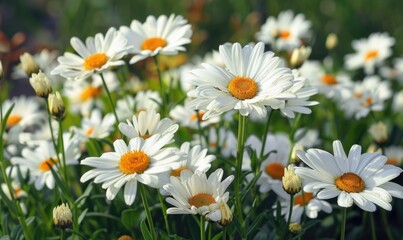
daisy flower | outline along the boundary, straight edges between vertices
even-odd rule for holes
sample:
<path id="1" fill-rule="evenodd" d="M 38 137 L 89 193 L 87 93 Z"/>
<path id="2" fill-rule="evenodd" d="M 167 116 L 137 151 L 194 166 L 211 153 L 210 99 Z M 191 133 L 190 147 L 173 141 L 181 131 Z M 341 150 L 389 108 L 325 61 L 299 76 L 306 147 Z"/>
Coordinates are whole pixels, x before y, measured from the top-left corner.
<path id="1" fill-rule="evenodd" d="M 207 178 L 206 174 L 198 171 L 194 173 L 186 170 L 181 172 L 180 178 L 175 177 L 171 177 L 171 183 L 164 186 L 164 189 L 172 195 L 172 197 L 165 198 L 167 202 L 174 206 L 166 210 L 168 214 L 192 214 L 194 215 L 199 214 L 204 216 L 208 219 L 215 221 L 221 219 L 219 206 L 221 202 L 227 203 L 229 197 L 229 193 L 225 192 L 228 187 L 234 178 L 232 175 L 221 181 L 223 176 L 223 169 L 218 169 Z"/>
<path id="2" fill-rule="evenodd" d="M 395 79 L 399 81 L 401 85 L 402 83 L 403 85 L 403 57 L 401 57 L 393 60 L 393 66 L 391 67 L 384 66 L 380 68 L 380 74 L 383 78 L 390 79 Z"/>
<path id="3" fill-rule="evenodd" d="M 394 94 L 392 106 L 393 111 L 395 111 L 397 113 L 403 113 L 403 90 L 400 91 Z"/>
<path id="4" fill-rule="evenodd" d="M 102 183 L 102 188 L 107 189 L 106 196 L 108 200 L 113 200 L 122 186 L 125 185 L 124 190 L 124 200 L 127 205 L 132 205 L 136 197 L 137 187 L 138 182 L 149 186 L 153 188 L 159 188 L 163 183 L 160 182 L 159 175 L 167 172 L 171 170 L 174 163 L 181 157 L 173 152 L 171 148 L 164 148 L 164 146 L 172 141 L 172 135 L 161 136 L 158 133 L 145 140 L 139 137 L 132 138 L 128 145 L 120 138 L 113 143 L 115 152 L 108 152 L 104 153 L 99 157 L 88 157 L 81 161 L 81 164 L 89 166 L 93 168 L 82 175 L 80 181 L 85 182 L 93 178 L 95 183 Z"/>
<path id="5" fill-rule="evenodd" d="M 58 169 L 58 160 L 57 155 L 54 149 L 53 143 L 50 141 L 42 141 L 34 148 L 24 148 L 21 153 L 23 157 L 15 157 L 11 158 L 11 163 L 20 167 L 22 173 L 26 174 L 28 170 L 30 174 L 30 182 L 34 184 L 36 189 L 41 190 L 45 186 L 50 189 L 53 189 L 55 185 L 55 180 L 50 170 L 52 167 L 57 173 Z M 63 134 L 64 142 L 64 148 L 66 160 L 66 165 L 72 165 L 78 163 L 78 159 L 81 155 L 79 147 L 80 139 L 77 137 L 70 138 L 70 133 Z"/>
<path id="6" fill-rule="evenodd" d="M 229 157 L 236 152 L 237 148 L 237 139 L 235 135 L 231 130 L 227 128 L 222 127 L 218 129 L 214 128 L 209 128 L 208 140 L 208 144 L 203 136 L 202 137 L 198 134 L 193 135 L 191 144 L 194 145 L 208 146 L 210 152 L 215 152 L 220 149 L 219 153 L 224 157 Z"/>
<path id="7" fill-rule="evenodd" d="M 376 66 L 380 65 L 387 58 L 392 55 L 392 51 L 391 47 L 395 44 L 395 39 L 389 36 L 388 33 L 373 33 L 366 39 L 355 40 L 352 42 L 352 46 L 356 53 L 346 55 L 345 60 L 346 68 L 352 70 L 358 69 L 363 67 L 366 74 L 373 74 Z"/>
<path id="8" fill-rule="evenodd" d="M 88 140 L 90 138 L 97 138 L 101 139 L 107 137 L 113 132 L 114 128 L 115 119 L 112 113 L 106 114 L 103 118 L 100 109 L 94 109 L 89 117 L 84 117 L 81 122 L 81 128 L 73 127 L 74 131 L 84 140 Z"/>
<path id="9" fill-rule="evenodd" d="M 317 219 L 319 211 L 323 211 L 327 213 L 331 213 L 332 209 L 331 205 L 326 201 L 318 199 L 314 193 L 310 192 L 305 192 L 294 195 L 294 204 L 292 207 L 292 212 L 290 222 L 296 222 L 301 223 L 301 218 L 304 212 L 308 218 L 313 219 Z M 289 216 L 290 208 L 290 199 L 289 195 L 286 199 L 282 199 L 280 203 L 281 205 L 281 215 L 284 215 L 285 220 L 287 220 Z M 274 211 L 274 215 L 277 213 Z"/>
<path id="10" fill-rule="evenodd" d="M 126 26 L 120 27 L 120 31 L 124 34 L 128 41 L 130 43 L 134 44 L 131 53 L 135 54 L 130 61 L 131 64 L 135 63 L 149 57 L 159 54 L 170 55 L 174 55 L 181 51 L 185 51 L 184 45 L 191 42 L 190 38 L 192 34 L 191 25 L 181 16 L 176 16 L 172 13 L 169 17 L 162 15 L 156 19 L 154 16 L 148 16 L 146 20 L 143 24 L 137 20 L 133 20 L 130 25 L 130 28 Z"/>
<path id="11" fill-rule="evenodd" d="M 132 121 L 127 120 L 127 123 L 119 123 L 118 127 L 122 134 L 130 138 L 140 137 L 146 139 L 156 134 L 165 135 L 172 135 L 179 129 L 179 125 L 174 123 L 171 119 L 168 118 L 160 119 L 160 114 L 155 112 L 153 109 L 149 111 L 142 111 L 137 115 L 133 115 Z"/>
<path id="12" fill-rule="evenodd" d="M 188 108 L 186 104 L 184 106 L 180 105 L 175 106 L 170 112 L 169 114 L 172 119 L 180 124 L 180 126 L 192 128 L 190 129 L 198 129 L 198 125 L 200 121 L 200 127 L 203 128 L 208 126 L 219 122 L 220 118 L 219 117 L 215 117 L 205 120 L 203 120 L 203 116 L 205 112 L 206 111 L 196 111 L 189 108 Z"/>
<path id="13" fill-rule="evenodd" d="M 205 110 L 206 112 L 203 117 L 204 120 L 220 115 L 225 112 L 235 109 L 243 116 L 247 116 L 251 114 L 261 118 L 265 117 L 267 113 L 266 107 L 277 109 L 284 106 L 285 102 L 284 98 L 292 98 L 296 96 L 286 90 L 292 86 L 293 77 L 290 69 L 279 66 L 282 61 L 271 52 L 264 53 L 264 44 L 260 42 L 254 46 L 248 45 L 242 48 L 240 43 L 220 45 L 219 50 L 225 64 L 226 68 L 211 64 L 206 63 L 202 64 L 202 68 L 198 69 L 192 71 L 193 77 L 193 83 L 197 88 L 188 92 L 188 96 L 196 98 L 189 102 L 189 107 L 193 109 Z"/>
<path id="14" fill-rule="evenodd" d="M 140 91 L 136 93 L 135 97 L 128 95 L 123 98 L 118 100 L 116 106 L 116 110 L 119 120 L 126 120 L 130 118 L 135 114 L 145 110 L 146 111 L 153 110 L 157 112 L 159 111 L 160 105 L 163 102 L 158 92 L 151 90 L 144 91 Z"/>
<path id="15" fill-rule="evenodd" d="M 20 126 L 25 129 L 26 127 L 34 124 L 39 122 L 39 121 L 44 119 L 45 113 L 40 110 L 40 105 L 38 101 L 38 98 L 34 97 L 28 97 L 21 95 L 21 96 L 10 99 L 4 101 L 1 107 L 3 112 L 6 113 L 11 107 L 14 103 L 14 106 L 7 120 L 6 127 L 8 129 L 16 126 Z"/>
<path id="16" fill-rule="evenodd" d="M 389 164 L 385 165 L 387 158 L 379 153 L 367 153 L 361 154 L 361 146 L 357 145 L 352 146 L 347 157 L 340 141 L 337 140 L 333 142 L 333 149 L 334 155 L 319 149 L 310 149 L 306 152 L 302 151 L 297 151 L 298 157 L 309 167 L 296 167 L 296 173 L 303 179 L 304 191 L 309 192 L 319 191 L 316 198 L 323 199 L 330 199 L 336 197 L 338 205 L 342 207 L 351 207 L 354 203 L 365 211 L 372 212 L 376 210 L 375 204 L 387 210 L 392 210 L 391 206 L 392 196 L 400 198 L 403 198 L 403 187 L 395 183 L 389 181 L 399 176 L 403 170 L 395 166 Z"/>
<path id="17" fill-rule="evenodd" d="M 127 45 L 127 39 L 118 31 L 114 28 L 110 28 L 105 35 L 99 33 L 94 36 L 96 37 L 89 37 L 86 39 L 85 44 L 79 39 L 75 37 L 71 38 L 70 44 L 79 55 L 67 52 L 62 56 L 58 57 L 59 65 L 51 71 L 51 74 L 60 75 L 68 79 L 79 80 L 85 79 L 91 76 L 95 73 L 101 73 L 113 67 L 114 67 L 126 64 L 121 58 L 126 55 L 131 48 L 132 47 Z"/>
<path id="18" fill-rule="evenodd" d="M 386 164 L 392 164 L 397 166 L 401 166 L 403 161 L 403 147 L 401 146 L 395 145 L 397 146 L 390 146 L 385 148 L 385 153 L 384 153 L 388 158 Z"/>
<path id="19" fill-rule="evenodd" d="M 259 32 L 256 33 L 256 39 L 263 42 L 267 44 L 271 44 L 276 50 L 285 50 L 289 51 L 304 45 L 304 42 L 306 42 L 310 35 L 309 30 L 311 25 L 310 21 L 306 20 L 304 14 L 298 14 L 294 16 L 294 14 L 291 10 L 280 12 L 278 19 L 270 16 L 262 26 Z"/>

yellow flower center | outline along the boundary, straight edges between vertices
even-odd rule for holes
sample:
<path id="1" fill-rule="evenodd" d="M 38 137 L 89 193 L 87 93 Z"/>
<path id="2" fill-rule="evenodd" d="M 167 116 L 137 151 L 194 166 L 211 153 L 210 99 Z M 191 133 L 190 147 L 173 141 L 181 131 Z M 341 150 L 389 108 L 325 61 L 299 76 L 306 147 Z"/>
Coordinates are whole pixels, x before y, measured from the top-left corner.
<path id="1" fill-rule="evenodd" d="M 378 55 L 378 51 L 376 50 L 370 50 L 372 51 L 368 51 L 365 56 L 365 61 L 368 61 L 372 59 L 377 57 Z"/>
<path id="2" fill-rule="evenodd" d="M 229 82 L 228 89 L 231 95 L 236 98 L 240 100 L 250 99 L 256 96 L 258 90 L 258 86 L 254 80 L 250 78 L 246 77 L 235 77 Z"/>
<path id="3" fill-rule="evenodd" d="M 140 136 L 140 137 L 144 139 L 144 140 L 147 139 L 152 136 L 151 134 L 147 133 L 144 134 Z"/>
<path id="4" fill-rule="evenodd" d="M 295 195 L 294 201 L 294 205 L 306 206 L 313 197 L 313 193 L 307 192 L 302 193 L 304 194 L 300 194 L 296 196 Z"/>
<path id="5" fill-rule="evenodd" d="M 89 86 L 83 90 L 80 95 L 80 99 L 83 101 L 86 101 L 90 99 L 95 98 L 100 95 L 102 88 L 103 87 L 97 87 Z"/>
<path id="6" fill-rule="evenodd" d="M 205 193 L 199 193 L 195 195 L 188 199 L 188 203 L 192 206 L 194 206 L 198 208 L 204 206 L 208 206 L 211 204 L 216 203 L 216 202 L 212 195 Z"/>
<path id="7" fill-rule="evenodd" d="M 398 159 L 393 157 L 389 157 L 386 162 L 385 164 L 395 165 L 399 165 L 399 163 Z"/>
<path id="8" fill-rule="evenodd" d="M 193 121 L 197 121 L 199 119 L 201 122 L 204 114 L 205 113 L 199 112 L 196 114 L 196 113 L 192 115 L 191 116 L 191 120 Z"/>
<path id="9" fill-rule="evenodd" d="M 335 76 L 330 74 L 326 74 L 322 76 L 321 81 L 323 83 L 327 85 L 335 85 L 337 84 L 337 80 Z"/>
<path id="10" fill-rule="evenodd" d="M 354 173 L 348 172 L 336 178 L 335 183 L 337 187 L 338 188 L 343 191 L 351 193 L 351 192 L 355 193 L 362 192 L 365 188 L 365 183 L 360 176 L 359 176 Z"/>
<path id="11" fill-rule="evenodd" d="M 359 104 L 362 105 L 360 106 L 365 107 L 371 105 L 373 103 L 373 99 L 370 97 L 367 98 Z"/>
<path id="12" fill-rule="evenodd" d="M 280 38 L 285 39 L 289 38 L 291 34 L 291 32 L 287 30 L 282 30 L 284 31 L 280 31 L 279 36 Z"/>
<path id="13" fill-rule="evenodd" d="M 51 166 L 52 167 L 58 162 L 57 159 L 53 158 L 48 158 L 50 159 L 47 159 L 41 162 L 40 166 L 39 164 L 39 169 L 45 172 L 50 170 Z"/>
<path id="14" fill-rule="evenodd" d="M 17 124 L 21 121 L 22 117 L 19 115 L 10 115 L 7 120 L 6 125 L 9 127 L 15 126 Z"/>
<path id="15" fill-rule="evenodd" d="M 153 51 L 160 47 L 164 47 L 168 44 L 167 43 L 164 39 L 157 37 L 151 37 L 153 38 L 149 38 L 145 40 L 144 40 L 141 46 L 141 49 L 144 50 L 148 50 Z"/>
<path id="16" fill-rule="evenodd" d="M 150 163 L 149 157 L 143 152 L 141 151 L 130 151 L 132 152 L 128 152 L 121 156 L 119 164 L 119 167 L 120 171 L 126 174 L 131 174 L 135 173 L 140 174 L 142 173 L 149 167 Z"/>
<path id="17" fill-rule="evenodd" d="M 180 167 L 178 168 L 177 168 L 173 170 L 172 169 L 171 176 L 179 177 L 182 170 L 190 170 L 189 168 L 185 167 Z"/>
<path id="18" fill-rule="evenodd" d="M 84 60 L 84 69 L 87 70 L 91 70 L 93 69 L 102 67 L 107 61 L 107 55 L 104 53 L 96 53 L 91 55 Z"/>
<path id="19" fill-rule="evenodd" d="M 92 135 L 93 131 L 94 133 L 94 128 L 92 127 L 86 130 L 86 135 L 88 136 Z"/>
<path id="20" fill-rule="evenodd" d="M 274 162 L 275 163 L 271 163 L 266 166 L 265 171 L 268 175 L 274 179 L 281 180 L 284 175 L 284 165 L 280 163 Z"/>

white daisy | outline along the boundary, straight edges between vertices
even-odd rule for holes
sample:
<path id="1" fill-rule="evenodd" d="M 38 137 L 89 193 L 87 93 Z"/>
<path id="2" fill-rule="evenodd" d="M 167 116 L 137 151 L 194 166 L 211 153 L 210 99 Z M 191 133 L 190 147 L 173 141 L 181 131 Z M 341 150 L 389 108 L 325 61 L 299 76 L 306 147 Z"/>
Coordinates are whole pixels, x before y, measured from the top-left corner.
<path id="1" fill-rule="evenodd" d="M 178 51 L 185 51 L 184 45 L 191 42 L 190 38 L 192 34 L 191 25 L 181 16 L 176 16 L 172 13 L 169 17 L 162 15 L 157 19 L 153 16 L 148 16 L 146 20 L 143 24 L 136 20 L 132 20 L 130 27 L 124 26 L 120 27 L 120 31 L 125 35 L 128 40 L 128 42 L 133 44 L 133 48 L 131 52 L 135 54 L 130 61 L 131 65 L 146 58 L 154 56 L 158 54 L 170 55 L 174 55 L 178 53 Z"/>
<path id="2" fill-rule="evenodd" d="M 62 56 L 58 57 L 59 65 L 52 70 L 51 74 L 60 75 L 68 79 L 79 80 L 85 79 L 96 73 L 101 73 L 113 67 L 126 64 L 121 58 L 126 55 L 131 48 L 132 47 L 127 45 L 127 40 L 120 32 L 113 28 L 110 28 L 105 35 L 99 33 L 94 36 L 96 37 L 88 37 L 85 42 L 85 44 L 79 39 L 75 37 L 71 38 L 70 42 L 73 48 L 79 55 L 67 52 Z"/>
<path id="3" fill-rule="evenodd" d="M 18 199 L 22 197 L 26 197 L 27 195 L 27 193 L 23 190 L 22 189 L 19 183 L 15 181 L 12 181 L 11 184 L 12 189 L 12 193 L 15 199 Z M 9 200 L 13 200 L 12 199 L 10 192 L 6 183 L 1 183 L 1 188 L 3 192 L 7 197 Z"/>
<path id="4" fill-rule="evenodd" d="M 241 115 L 245 116 L 252 114 L 260 118 L 266 117 L 267 112 L 266 107 L 277 109 L 284 106 L 285 102 L 284 98 L 293 98 L 295 95 L 286 91 L 292 86 L 293 77 L 290 69 L 286 68 L 280 66 L 280 59 L 271 52 L 264 53 L 264 44 L 260 42 L 253 47 L 247 44 L 243 49 L 239 43 L 221 45 L 219 50 L 225 64 L 226 68 L 206 63 L 202 64 L 202 68 L 191 71 L 194 76 L 193 83 L 197 88 L 188 92 L 188 96 L 195 98 L 188 104 L 191 109 L 206 110 L 203 119 L 217 116 L 223 113 L 234 109 L 239 111 Z"/>
<path id="5" fill-rule="evenodd" d="M 385 148 L 385 154 L 388 158 L 386 164 L 391 164 L 399 166 L 401 166 L 403 161 L 403 147 L 398 145 L 394 145 L 396 146 L 389 146 Z"/>
<path id="6" fill-rule="evenodd" d="M 166 135 L 161 137 L 158 133 L 145 140 L 139 137 L 132 138 L 127 146 L 123 140 L 119 139 L 114 142 L 114 146 L 115 152 L 108 152 L 104 153 L 99 157 L 88 157 L 80 162 L 81 164 L 89 166 L 93 168 L 81 176 L 80 182 L 85 182 L 94 177 L 94 183 L 102 183 L 102 188 L 107 189 L 106 194 L 107 199 L 113 200 L 120 189 L 124 184 L 124 200 L 127 205 L 132 205 L 136 197 L 137 187 L 137 182 L 147 185 L 154 188 L 159 188 L 162 184 L 159 179 L 160 174 L 166 173 L 172 169 L 172 165 L 178 160 L 180 156 L 176 154 L 169 148 L 163 147 L 171 141 L 173 135 Z"/>
<path id="7" fill-rule="evenodd" d="M 41 190 L 45 184 L 49 189 L 53 189 L 55 185 L 55 180 L 50 170 L 52 167 L 57 173 L 58 169 L 57 165 L 60 164 L 57 157 L 52 141 L 41 141 L 34 149 L 28 148 L 24 148 L 21 153 L 23 157 L 14 157 L 11 159 L 11 163 L 20 167 L 22 173 L 25 174 L 28 170 L 30 174 L 30 182 L 34 184 L 36 189 Z M 69 138 L 71 134 L 67 133 L 63 134 L 64 144 L 64 148 L 66 160 L 66 165 L 78 164 L 78 159 L 81 154 L 79 147 L 80 141 L 78 137 Z M 59 159 L 62 157 L 60 154 Z"/>
<path id="8" fill-rule="evenodd" d="M 174 207 L 167 209 L 167 214 L 199 214 L 204 216 L 208 219 L 218 221 L 218 217 L 214 216 L 220 211 L 219 206 L 221 202 L 227 202 L 229 197 L 229 193 L 225 192 L 229 185 L 235 178 L 231 175 L 221 182 L 223 175 L 223 169 L 218 169 L 207 178 L 206 174 L 198 171 L 194 173 L 190 171 L 182 171 L 180 177 L 171 177 L 171 183 L 164 186 L 164 189 L 173 196 L 166 198 L 166 201 L 174 206 Z"/>
<path id="9" fill-rule="evenodd" d="M 403 90 L 400 91 L 394 94 L 392 106 L 393 111 L 397 112 L 398 113 L 403 113 Z"/>
<path id="10" fill-rule="evenodd" d="M 208 136 L 208 143 L 206 143 L 206 139 L 198 134 L 193 135 L 191 144 L 194 145 L 208 146 L 209 150 L 210 151 L 215 153 L 218 149 L 220 154 L 224 157 L 228 157 L 232 154 L 236 152 L 237 148 L 237 139 L 235 135 L 231 130 L 227 128 L 222 127 L 217 129 L 215 128 L 210 128 Z"/>
<path id="11" fill-rule="evenodd" d="M 163 135 L 172 135 L 178 130 L 179 126 L 172 121 L 172 120 L 168 118 L 160 119 L 160 114 L 155 112 L 153 109 L 149 111 L 142 111 L 137 115 L 133 115 L 132 121 L 127 120 L 127 124 L 125 123 L 119 123 L 118 127 L 122 134 L 130 138 L 140 137 L 146 139 L 153 135 L 158 134 Z"/>
<path id="12" fill-rule="evenodd" d="M 391 210 L 391 206 L 392 196 L 400 198 L 403 198 L 403 187 L 395 183 L 389 181 L 397 177 L 403 170 L 395 166 L 389 164 L 385 165 L 387 158 L 379 153 L 367 153 L 361 154 L 361 146 L 357 145 L 352 146 L 347 157 L 340 141 L 337 140 L 333 142 L 333 149 L 334 155 L 319 149 L 310 149 L 306 152 L 302 151 L 297 152 L 298 156 L 309 167 L 296 167 L 296 173 L 302 178 L 304 186 L 304 191 L 309 192 L 319 191 L 316 198 L 323 199 L 328 199 L 336 197 L 338 205 L 342 207 L 351 207 L 354 203 L 362 209 L 371 212 L 376 210 L 375 204 L 387 210 Z"/>
<path id="13" fill-rule="evenodd" d="M 323 211 L 327 213 L 331 213 L 332 209 L 331 205 L 326 201 L 318 199 L 313 193 L 309 192 L 305 192 L 294 195 L 294 204 L 292 207 L 292 212 L 290 222 L 296 222 L 301 223 L 301 218 L 305 211 L 306 216 L 311 219 L 317 219 L 319 211 Z M 286 220 L 288 219 L 290 210 L 290 196 L 289 198 L 281 200 L 280 205 L 281 203 L 281 215 L 283 215 Z M 276 212 L 274 210 L 274 215 Z"/>
<path id="14" fill-rule="evenodd" d="M 294 16 L 294 13 L 290 10 L 280 12 L 277 20 L 273 17 L 269 17 L 266 21 L 262 26 L 259 32 L 256 33 L 256 39 L 263 42 L 267 44 L 271 44 L 274 49 L 279 50 L 285 50 L 289 51 L 299 47 L 303 45 L 308 39 L 310 34 L 309 31 L 311 25 L 310 21 L 306 20 L 304 14 L 298 14 Z"/>
<path id="15" fill-rule="evenodd" d="M 182 105 L 178 105 L 173 108 L 170 112 L 169 114 L 172 119 L 180 124 L 180 126 L 184 127 L 188 127 L 192 129 L 198 129 L 198 125 L 200 122 L 200 128 L 204 128 L 208 126 L 219 122 L 220 118 L 219 117 L 215 117 L 205 120 L 203 120 L 203 116 L 205 112 L 206 111 L 196 111 L 189 108 L 188 108 L 186 104 L 184 106 Z"/>
<path id="16" fill-rule="evenodd" d="M 115 119 L 112 113 L 108 113 L 103 118 L 100 109 L 93 109 L 89 117 L 84 117 L 81 122 L 81 128 L 73 127 L 74 131 L 85 141 L 91 138 L 97 138 L 101 139 L 107 137 L 113 132 L 114 128 Z"/>
<path id="17" fill-rule="evenodd" d="M 352 42 L 352 46 L 356 53 L 346 55 L 345 60 L 346 68 L 352 70 L 357 69 L 363 67 L 366 74 L 373 74 L 376 66 L 380 65 L 387 58 L 393 53 L 391 47 L 395 44 L 395 39 L 389 36 L 388 33 L 373 33 L 366 39 L 355 40 Z"/>
<path id="18" fill-rule="evenodd" d="M 393 65 L 392 67 L 384 66 L 380 67 L 379 72 L 382 77 L 388 79 L 398 80 L 400 84 L 403 84 L 403 57 L 400 57 L 393 60 Z"/>

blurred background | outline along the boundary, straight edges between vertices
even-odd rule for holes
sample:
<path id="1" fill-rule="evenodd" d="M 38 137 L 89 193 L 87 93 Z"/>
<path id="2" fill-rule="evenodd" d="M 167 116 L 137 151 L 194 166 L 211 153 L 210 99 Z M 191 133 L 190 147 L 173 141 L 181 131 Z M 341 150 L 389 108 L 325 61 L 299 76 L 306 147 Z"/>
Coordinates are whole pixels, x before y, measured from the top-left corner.
<path id="1" fill-rule="evenodd" d="M 57 49 L 62 53 L 70 48 L 69 39 L 74 36 L 84 39 L 99 32 L 105 33 L 110 26 L 118 28 L 123 25 L 129 25 L 133 18 L 143 22 L 148 15 L 168 15 L 172 13 L 183 15 L 193 26 L 194 32 L 192 42 L 188 49 L 188 55 L 201 54 L 216 49 L 224 42 L 238 42 L 245 44 L 255 40 L 255 34 L 266 20 L 268 16 L 278 16 L 279 12 L 290 9 L 297 13 L 303 13 L 312 23 L 313 38 L 310 44 L 313 50 L 310 59 L 323 59 L 327 54 L 324 42 L 329 33 L 336 33 L 339 39 L 335 58 L 342 62 L 343 56 L 352 52 L 351 41 L 355 39 L 366 38 L 373 32 L 387 32 L 396 39 L 394 56 L 401 56 L 403 52 L 403 16 L 400 12 L 403 8 L 403 1 L 389 0 L 378 1 L 358 0 L 353 1 L 345 0 L 302 0 L 294 1 L 286 0 L 280 1 L 258 0 L 153 0 L 143 1 L 109 0 L 71 0 L 67 1 L 51 0 L 0 0 L 0 56 L 5 69 L 5 73 L 9 74 L 12 66 L 18 63 L 20 53 L 27 51 L 33 54 L 44 48 Z"/>

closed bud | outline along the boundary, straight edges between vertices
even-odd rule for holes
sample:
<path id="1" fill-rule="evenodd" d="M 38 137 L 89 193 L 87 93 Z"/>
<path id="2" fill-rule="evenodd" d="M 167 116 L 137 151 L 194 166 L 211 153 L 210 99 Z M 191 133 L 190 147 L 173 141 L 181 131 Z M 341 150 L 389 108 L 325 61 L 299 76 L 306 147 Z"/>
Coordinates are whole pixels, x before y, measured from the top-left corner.
<path id="1" fill-rule="evenodd" d="M 382 122 L 379 122 L 375 124 L 372 124 L 368 130 L 375 143 L 379 144 L 377 145 L 381 145 L 383 144 L 387 141 L 388 137 L 387 129 L 386 125 Z"/>
<path id="2" fill-rule="evenodd" d="M 55 225 L 55 226 L 59 227 L 63 229 L 70 228 L 72 224 L 72 213 L 69 207 L 66 203 L 62 203 L 62 204 L 58 206 L 53 209 L 53 221 Z"/>
<path id="3" fill-rule="evenodd" d="M 0 80 L 2 78 L 4 73 L 3 68 L 2 62 L 0 59 Z"/>
<path id="4" fill-rule="evenodd" d="M 33 73 L 30 78 L 29 81 L 35 92 L 37 96 L 44 98 L 47 98 L 48 96 L 52 91 L 52 87 L 48 77 L 42 72 L 40 70 L 38 74 Z"/>
<path id="5" fill-rule="evenodd" d="M 303 146 L 300 144 L 295 144 L 292 149 L 290 158 L 291 162 L 291 163 L 296 164 L 300 162 L 300 160 L 296 153 L 299 150 L 304 150 Z"/>
<path id="6" fill-rule="evenodd" d="M 284 169 L 284 175 L 282 178 L 283 187 L 286 192 L 292 195 L 296 194 L 297 193 L 301 190 L 301 185 L 302 187 L 301 181 L 299 177 L 295 172 L 294 167 L 291 163 L 287 168 Z"/>
<path id="7" fill-rule="evenodd" d="M 58 91 L 54 94 L 49 94 L 48 99 L 49 110 L 52 115 L 53 116 L 58 119 L 63 119 L 65 114 L 65 108 L 62 97 L 61 96 L 59 92 Z"/>
<path id="8" fill-rule="evenodd" d="M 289 232 L 290 230 L 291 234 L 296 235 L 300 233 L 301 233 L 302 230 L 302 226 L 298 223 L 290 223 L 289 226 Z"/>
<path id="9" fill-rule="evenodd" d="M 307 60 L 311 53 L 311 49 L 310 47 L 300 46 L 302 47 L 293 50 L 290 59 L 290 66 L 294 68 L 298 68 L 302 66 L 305 61 Z"/>
<path id="10" fill-rule="evenodd" d="M 327 36 L 326 41 L 326 43 L 325 44 L 327 49 L 330 50 L 336 47 L 338 43 L 338 38 L 336 34 L 332 33 L 331 33 Z"/>
<path id="11" fill-rule="evenodd" d="M 222 226 L 226 226 L 230 224 L 232 222 L 233 216 L 232 212 L 229 207 L 225 201 L 221 201 L 219 205 L 219 207 L 221 214 L 221 219 L 217 222 Z"/>
<path id="12" fill-rule="evenodd" d="M 21 67 L 29 78 L 33 73 L 38 73 L 39 71 L 39 67 L 38 65 L 32 56 L 32 55 L 26 52 L 20 56 Z"/>

